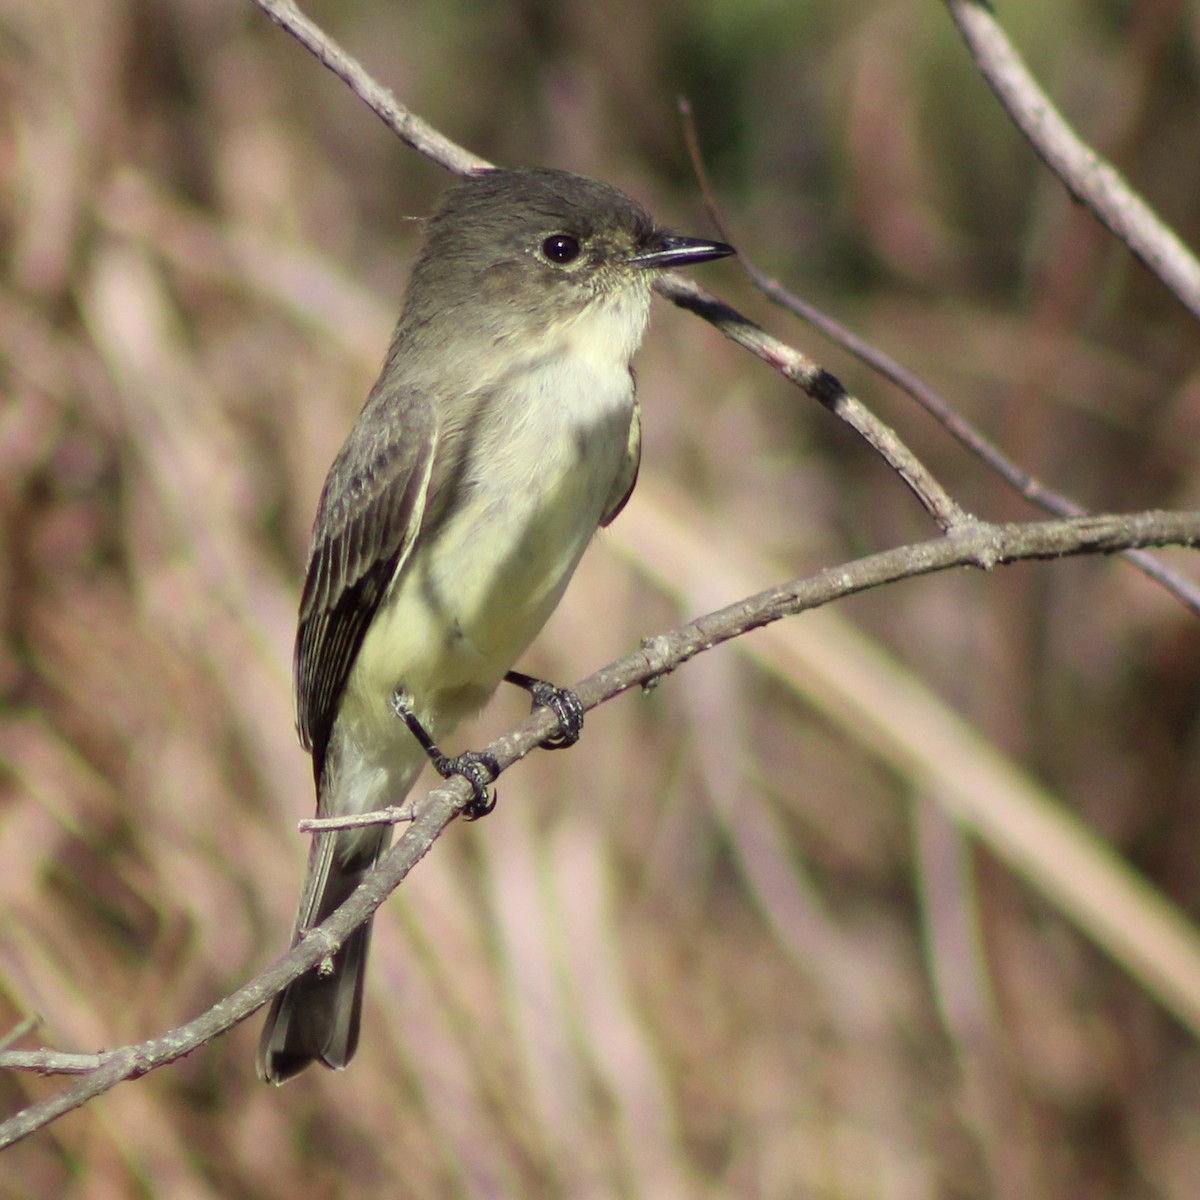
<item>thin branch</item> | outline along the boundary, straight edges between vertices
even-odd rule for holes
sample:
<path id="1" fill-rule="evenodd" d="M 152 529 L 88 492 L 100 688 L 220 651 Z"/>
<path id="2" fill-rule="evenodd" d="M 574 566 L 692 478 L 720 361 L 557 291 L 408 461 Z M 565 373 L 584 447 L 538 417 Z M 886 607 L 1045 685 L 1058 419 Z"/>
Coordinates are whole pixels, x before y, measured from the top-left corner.
<path id="1" fill-rule="evenodd" d="M 882 552 L 761 592 L 674 630 L 644 640 L 640 649 L 594 673 L 575 688 L 586 711 L 632 688 L 647 685 L 704 652 L 747 631 L 878 586 L 956 567 L 990 568 L 1018 561 L 1111 552 L 1134 547 L 1171 544 L 1194 547 L 1200 543 L 1200 512 L 1149 512 L 1137 514 L 1096 515 L 1041 523 L 993 525 L 976 521 L 931 541 Z M 406 876 L 472 796 L 465 781 L 456 780 L 430 792 L 403 836 L 342 906 L 279 961 L 199 1017 L 157 1038 L 95 1055 L 98 1065 L 73 1087 L 25 1109 L 0 1124 L 0 1151 L 115 1086 L 179 1059 L 247 1018 L 281 989 L 335 951 L 352 931 L 365 921 Z M 486 748 L 502 771 L 528 754 L 557 729 L 557 717 L 541 709 Z M 29 1069 L 30 1052 L 0 1052 L 0 1068 Z M 45 1063 L 80 1063 L 87 1057 L 44 1051 Z"/>
<path id="2" fill-rule="evenodd" d="M 798 351 L 772 337 L 747 318 L 681 277 L 666 274 L 655 281 L 655 291 L 673 303 L 702 317 L 728 337 L 770 365 L 856 431 L 895 470 L 944 532 L 966 523 L 967 516 L 899 437 L 845 390 L 837 379 Z M 350 86 L 378 116 L 409 145 L 455 173 L 463 174 L 491 165 L 438 133 L 397 101 L 392 93 L 378 84 L 357 61 L 303 15 L 292 0 L 252 0 L 262 10 L 295 37 Z"/>
<path id="3" fill-rule="evenodd" d="M 1070 498 L 1048 487 L 1013 461 L 959 412 L 937 391 L 885 353 L 794 294 L 777 281 L 765 276 L 740 253 L 739 259 L 757 286 L 774 302 L 805 321 L 911 397 L 967 450 L 973 453 L 1024 498 L 1045 511 L 1062 517 L 1081 516 L 1088 510 Z M 1142 550 L 1127 550 L 1121 555 L 1174 596 L 1188 610 L 1200 617 L 1200 584 L 1167 566 L 1152 554 Z"/>
<path id="4" fill-rule="evenodd" d="M 465 781 L 456 784 L 437 788 L 426 797 L 418 817 L 373 872 L 369 874 L 347 902 L 267 970 L 192 1021 L 148 1041 L 97 1054 L 101 1064 L 73 1086 L 19 1112 L 0 1124 L 0 1151 L 122 1082 L 138 1077 L 181 1058 L 246 1019 L 292 981 L 334 952 L 349 934 L 369 917 L 424 855 L 445 827 L 471 798 Z M 0 1053 L 0 1067 L 25 1068 L 25 1052 Z M 8 1055 L 18 1055 L 11 1063 Z"/>
<path id="5" fill-rule="evenodd" d="M 948 8 L 980 71 L 1016 125 L 1069 192 L 1138 257 L 1196 318 L 1200 318 L 1200 261 L 1109 163 L 1078 138 L 1034 79 L 984 0 L 945 0 Z"/>
<path id="6" fill-rule="evenodd" d="M 776 338 L 690 280 L 670 273 L 657 279 L 654 289 L 677 305 L 702 317 L 728 338 L 769 365 L 857 432 L 896 472 L 938 524 L 946 533 L 969 523 L 970 518 L 893 431 L 844 388 L 837 378 L 799 351 Z"/>
<path id="7" fill-rule="evenodd" d="M 359 62 L 302 13 L 293 0 L 252 0 L 255 4 L 283 29 L 294 37 L 346 84 L 409 146 L 455 174 L 464 175 L 493 165 L 446 137 L 398 101 L 392 91 L 380 85 Z"/>
<path id="8" fill-rule="evenodd" d="M 755 286 L 774 303 L 817 329 L 820 333 L 908 395 L 965 448 L 981 460 L 1028 501 L 1043 510 L 1064 517 L 1083 515 L 1087 509 L 1050 488 L 1019 466 L 958 412 L 940 393 L 879 348 L 870 343 L 763 272 L 740 250 L 737 259 Z M 705 166 L 691 107 L 685 97 L 678 102 L 687 151 L 704 203 L 718 233 L 726 241 L 737 243 L 717 199 Z M 1179 600 L 1192 613 L 1200 616 L 1200 584 L 1171 569 L 1153 555 L 1141 550 L 1128 550 L 1122 556 Z"/>
<path id="9" fill-rule="evenodd" d="M 369 825 L 406 823 L 415 819 L 419 810 L 419 806 L 409 803 L 369 813 L 311 818 L 299 821 L 297 826 L 300 833 L 313 833 L 345 830 Z"/>
<path id="10" fill-rule="evenodd" d="M 640 649 L 585 679 L 576 690 L 586 710 L 636 686 L 644 686 L 700 654 L 751 629 L 883 584 L 960 566 L 986 569 L 1016 561 L 1116 551 L 1150 545 L 1200 545 L 1200 513 L 1152 513 L 1092 516 L 1023 525 L 992 525 L 966 520 L 951 500 L 942 514 L 946 536 L 916 545 L 887 551 L 760 593 L 670 632 L 645 640 Z M 248 1017 L 286 985 L 335 951 L 352 930 L 366 920 L 424 855 L 441 832 L 471 799 L 466 782 L 457 781 L 430 792 L 406 832 L 344 904 L 272 967 L 192 1021 L 160 1037 L 96 1055 L 98 1066 L 76 1085 L 17 1114 L 0 1125 L 0 1150 L 126 1079 L 135 1078 L 187 1054 Z M 412 146 L 453 170 L 464 171 L 483 164 L 415 119 L 302 16 L 291 2 L 254 0 L 333 69 Z M 701 290 L 668 275 L 659 289 L 676 303 L 699 313 L 843 416 L 862 421 L 855 404 L 830 375 Z M 554 715 L 541 710 L 487 748 L 502 770 L 526 755 L 558 727 Z M 917 463 L 898 468 L 914 491 L 928 486 Z M 45 1061 L 63 1064 L 90 1056 L 63 1056 L 46 1051 Z M 12 1052 L 14 1068 L 30 1061 L 28 1052 Z M 902 464 L 907 450 L 892 451 Z"/>
<path id="11" fill-rule="evenodd" d="M 7 1048 L 0 1052 L 0 1068 L 35 1073 L 41 1075 L 82 1075 L 89 1074 L 103 1067 L 112 1057 L 110 1053 L 102 1051 L 90 1054 L 57 1052 L 45 1048 L 31 1051 L 12 1050 Z"/>

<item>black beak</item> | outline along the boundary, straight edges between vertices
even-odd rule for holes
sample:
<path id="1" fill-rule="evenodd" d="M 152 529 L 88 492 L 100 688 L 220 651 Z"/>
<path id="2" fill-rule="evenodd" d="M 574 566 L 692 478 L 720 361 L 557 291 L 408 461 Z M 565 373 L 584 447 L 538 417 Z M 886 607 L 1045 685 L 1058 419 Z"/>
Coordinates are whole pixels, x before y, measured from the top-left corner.
<path id="1" fill-rule="evenodd" d="M 663 269 L 699 263 L 736 254 L 734 247 L 724 243 L 660 233 L 654 235 L 646 249 L 630 258 L 631 264 L 638 267 Z"/>

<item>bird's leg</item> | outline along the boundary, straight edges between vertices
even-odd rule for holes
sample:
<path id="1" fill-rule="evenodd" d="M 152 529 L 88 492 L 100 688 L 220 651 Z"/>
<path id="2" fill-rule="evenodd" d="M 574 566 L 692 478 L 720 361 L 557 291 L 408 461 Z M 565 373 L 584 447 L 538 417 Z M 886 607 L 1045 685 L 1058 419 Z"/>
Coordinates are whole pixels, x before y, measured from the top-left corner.
<path id="1" fill-rule="evenodd" d="M 520 687 L 531 695 L 533 708 L 542 707 L 549 708 L 559 721 L 560 731 L 547 737 L 541 744 L 545 749 L 560 749 L 569 747 L 578 741 L 584 720 L 584 709 L 576 693 L 570 690 L 511 669 L 505 676 L 505 681 Z"/>
<path id="2" fill-rule="evenodd" d="M 411 698 L 400 689 L 391 694 L 391 707 L 394 713 L 406 726 L 424 750 L 437 772 L 446 780 L 458 775 L 466 779 L 470 785 L 474 796 L 462 813 L 464 819 L 472 821 L 490 813 L 495 808 L 496 796 L 494 789 L 489 795 L 489 786 L 498 777 L 499 767 L 494 757 L 484 752 L 468 751 L 456 756 L 446 756 L 438 747 L 413 710 Z"/>

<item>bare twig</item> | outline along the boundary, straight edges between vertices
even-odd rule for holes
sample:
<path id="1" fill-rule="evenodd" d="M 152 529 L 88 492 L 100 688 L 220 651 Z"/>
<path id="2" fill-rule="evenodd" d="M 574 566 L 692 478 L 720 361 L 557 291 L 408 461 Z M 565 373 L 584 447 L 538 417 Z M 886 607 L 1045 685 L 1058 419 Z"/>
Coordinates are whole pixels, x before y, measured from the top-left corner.
<path id="1" fill-rule="evenodd" d="M 112 1057 L 109 1053 L 102 1051 L 90 1054 L 58 1052 L 43 1048 L 29 1051 L 5 1049 L 0 1052 L 0 1069 L 23 1071 L 44 1075 L 87 1075 L 103 1067 Z"/>
<path id="2" fill-rule="evenodd" d="M 376 112 L 407 145 L 456 174 L 461 176 L 492 165 L 446 137 L 400 103 L 389 89 L 383 87 L 365 70 L 359 62 L 303 14 L 293 0 L 252 0 L 268 16 L 300 42 L 360 97 L 372 111 Z"/>
<path id="3" fill-rule="evenodd" d="M 756 628 L 878 586 L 957 567 L 991 568 L 1019 561 L 1101 553 L 1151 545 L 1200 546 L 1200 512 L 1151 512 L 1087 516 L 1039 523 L 994 525 L 975 521 L 934 540 L 881 552 L 759 593 L 671 631 L 644 640 L 640 649 L 590 675 L 574 689 L 586 711 L 632 688 L 647 685 L 713 647 Z M 138 1077 L 186 1055 L 247 1018 L 287 984 L 334 952 L 354 929 L 363 923 L 400 883 L 472 797 L 466 781 L 454 780 L 433 790 L 420 805 L 411 826 L 345 903 L 269 969 L 197 1018 L 155 1039 L 97 1054 L 98 1065 L 71 1088 L 16 1113 L 0 1125 L 0 1151 L 122 1082 Z M 532 751 L 557 728 L 557 718 L 547 710 L 539 710 L 486 748 L 502 772 Z M 29 1052 L 0 1053 L 0 1068 L 28 1069 Z M 46 1051 L 46 1062 L 80 1062 L 87 1057 Z"/>
<path id="4" fill-rule="evenodd" d="M 962 525 L 968 518 L 928 470 L 894 433 L 842 387 L 837 379 L 798 351 L 767 334 L 750 320 L 681 277 L 668 275 L 657 278 L 654 290 L 677 305 L 701 316 L 725 335 L 773 367 L 855 430 L 899 475 L 944 532 Z M 359 63 L 305 17 L 292 0 L 252 0 L 348 84 L 354 92 L 408 144 L 450 170 L 462 174 L 491 165 L 436 132 L 397 101 L 391 92 L 377 84 Z"/>
<path id="5" fill-rule="evenodd" d="M 762 271 L 740 250 L 737 259 L 753 283 L 774 303 L 809 324 L 834 343 L 906 393 L 957 440 L 1032 504 L 1056 515 L 1065 517 L 1081 515 L 1088 510 L 1068 497 L 1049 488 L 1010 459 L 974 425 L 961 415 L 942 395 L 899 362 Z M 718 233 L 728 242 L 738 242 L 717 200 L 706 169 L 690 104 L 685 98 L 679 98 L 679 108 L 687 151 L 704 203 Z M 1121 555 L 1176 597 L 1188 610 L 1200 616 L 1200 585 L 1161 562 L 1156 556 L 1141 550 L 1127 550 Z"/>
<path id="6" fill-rule="evenodd" d="M 1074 197 L 1083 204 L 1156 275 L 1193 315 L 1200 319 L 1200 262 L 1175 234 L 1109 164 L 1078 138 L 1037 84 L 984 0 L 946 0 L 947 6 L 980 71 L 1018 128 Z"/>
<path id="7" fill-rule="evenodd" d="M 856 431 L 891 466 L 943 530 L 948 532 L 969 522 L 970 518 L 891 429 L 876 417 L 832 375 L 802 353 L 772 336 L 748 319 L 689 280 L 673 274 L 661 277 L 655 284 L 656 290 L 678 306 L 701 316 L 731 340 L 768 364 Z"/>
<path id="8" fill-rule="evenodd" d="M 363 923 L 397 886 L 471 797 L 465 781 L 456 786 L 448 785 L 431 792 L 422 805 L 419 817 L 344 905 L 290 950 L 283 958 L 197 1018 L 161 1036 L 97 1055 L 99 1065 L 73 1086 L 14 1115 L 0 1125 L 0 1151 L 120 1083 L 175 1061 L 246 1019 L 286 985 L 335 951 L 352 930 Z M 0 1054 L 0 1068 L 11 1065 L 23 1069 L 27 1053 L 10 1064 L 7 1054 Z"/>
<path id="9" fill-rule="evenodd" d="M 414 820 L 419 810 L 416 805 L 410 803 L 368 813 L 304 819 L 298 822 L 298 830 L 302 833 L 313 833 L 344 830 L 369 825 L 405 823 Z"/>
<path id="10" fill-rule="evenodd" d="M 1050 488 L 1019 466 L 956 410 L 940 393 L 882 351 L 792 293 L 780 283 L 765 276 L 743 256 L 738 257 L 753 280 L 773 301 L 816 328 L 831 340 L 898 387 L 912 398 L 962 445 L 974 454 L 1028 501 L 1047 512 L 1064 517 L 1083 515 L 1086 509 L 1068 497 Z M 1142 550 L 1127 550 L 1121 554 L 1148 577 L 1156 581 L 1194 614 L 1200 615 L 1200 584 L 1169 567 L 1152 554 Z"/>

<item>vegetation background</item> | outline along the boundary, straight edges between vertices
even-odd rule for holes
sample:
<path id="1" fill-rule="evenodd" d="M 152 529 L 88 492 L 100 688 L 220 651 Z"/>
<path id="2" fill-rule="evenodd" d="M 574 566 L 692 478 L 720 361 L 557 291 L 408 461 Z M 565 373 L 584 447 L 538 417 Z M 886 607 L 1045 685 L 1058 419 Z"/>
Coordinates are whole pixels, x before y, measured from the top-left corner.
<path id="1" fill-rule="evenodd" d="M 1188 915 L 1200 913 L 1200 625 L 1121 561 L 1094 559 L 933 578 L 890 588 L 704 656 L 654 690 L 599 709 L 572 753 L 534 756 L 502 779 L 500 807 L 482 824 L 454 826 L 379 915 L 361 1053 L 344 1075 L 315 1071 L 279 1092 L 254 1077 L 255 1022 L 172 1067 L 112 1092 L 3 1155 L 0 1197 L 302 1197 L 1193 1198 L 1200 1173 L 1200 1053 L 1195 1036 L 1023 877 L 948 819 L 936 786 L 902 751 L 940 704 L 978 731 L 966 754 L 1005 756 L 1044 799 L 1074 813 Z M 324 472 L 377 372 L 426 213 L 447 178 L 397 140 L 340 84 L 246 0 L 4 0 L 0 10 L 0 721 L 0 1030 L 37 1011 L 45 1023 L 27 1042 L 83 1051 L 145 1039 L 208 1007 L 285 949 L 300 877 L 312 782 L 291 727 L 290 648 L 308 531 Z M 617 182 L 683 232 L 710 233 L 683 150 L 675 98 L 688 95 L 736 243 L 760 265 L 922 373 L 1029 469 L 1093 509 L 1200 508 L 1200 338 L 1192 319 L 1050 179 L 980 82 L 941 5 L 900 0 L 311 1 L 308 11 L 419 114 L 494 162 L 555 164 Z M 659 302 L 638 370 L 646 418 L 642 487 L 611 532 L 599 538 L 525 668 L 565 682 L 741 592 L 934 532 L 897 480 L 842 427 L 702 323 Z M 1062 110 L 1194 246 L 1200 245 L 1200 6 L 1189 0 L 1009 0 L 1000 16 Z M 730 262 L 703 268 L 703 282 L 819 359 L 898 429 L 970 510 L 997 520 L 1032 512 L 891 389 L 758 298 Z M 11 1073 L 0 1080 L 5 1113 L 64 1085 Z M 524 710 L 520 694 L 500 697 L 464 746 L 511 724 Z M 884 731 L 853 698 L 898 722 Z"/>

